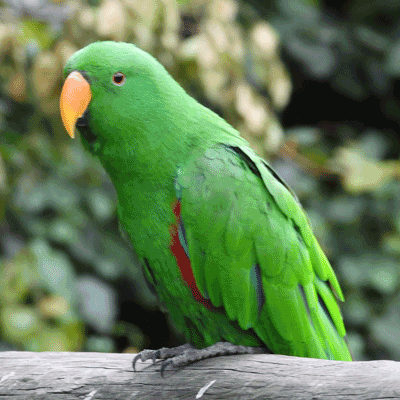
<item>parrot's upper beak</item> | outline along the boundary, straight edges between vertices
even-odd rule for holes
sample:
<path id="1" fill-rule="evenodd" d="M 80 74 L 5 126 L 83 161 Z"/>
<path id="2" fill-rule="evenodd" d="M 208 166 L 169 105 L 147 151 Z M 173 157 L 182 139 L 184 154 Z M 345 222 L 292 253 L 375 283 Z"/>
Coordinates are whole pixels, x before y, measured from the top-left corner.
<path id="1" fill-rule="evenodd" d="M 89 83 L 85 79 L 82 74 L 76 71 L 74 71 L 69 74 L 64 83 L 60 98 L 60 110 L 63 123 L 70 137 L 74 139 L 74 131 L 77 120 L 80 118 L 87 108 L 90 102 L 92 97 Z"/>

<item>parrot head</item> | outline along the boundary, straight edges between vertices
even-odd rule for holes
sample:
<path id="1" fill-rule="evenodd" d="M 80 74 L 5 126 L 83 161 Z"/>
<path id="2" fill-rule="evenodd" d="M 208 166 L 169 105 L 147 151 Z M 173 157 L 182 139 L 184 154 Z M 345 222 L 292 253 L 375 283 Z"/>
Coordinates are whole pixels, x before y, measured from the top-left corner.
<path id="1" fill-rule="evenodd" d="M 69 135 L 74 138 L 76 127 L 80 133 L 84 147 L 98 157 L 108 171 L 118 170 L 119 175 L 133 160 L 145 167 L 150 160 L 155 161 L 171 149 L 172 141 L 177 146 L 184 140 L 182 136 L 183 126 L 187 120 L 184 110 L 191 98 L 185 92 L 156 59 L 132 44 L 105 41 L 93 43 L 75 53 L 68 61 L 64 68 L 65 79 L 60 98 L 60 110 L 63 123 Z"/>

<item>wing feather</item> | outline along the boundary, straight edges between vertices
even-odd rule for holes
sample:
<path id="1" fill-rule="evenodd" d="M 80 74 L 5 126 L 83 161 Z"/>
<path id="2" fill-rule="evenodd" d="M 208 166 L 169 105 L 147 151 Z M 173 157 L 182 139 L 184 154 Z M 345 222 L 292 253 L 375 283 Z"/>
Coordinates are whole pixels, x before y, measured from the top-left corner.
<path id="1" fill-rule="evenodd" d="M 284 183 L 263 160 L 254 154 L 250 148 L 218 144 L 201 154 L 193 155 L 186 165 L 180 167 L 175 186 L 180 197 L 190 260 L 196 282 L 202 295 L 209 298 L 215 306 L 223 306 L 229 319 L 238 321 L 240 327 L 245 330 L 252 328 L 271 350 L 278 353 L 322 358 L 351 359 L 347 346 L 343 338 L 345 331 L 339 308 L 333 293 L 328 285 L 328 280 L 339 298 L 344 299 L 336 276 L 316 240 L 301 206 Z"/>

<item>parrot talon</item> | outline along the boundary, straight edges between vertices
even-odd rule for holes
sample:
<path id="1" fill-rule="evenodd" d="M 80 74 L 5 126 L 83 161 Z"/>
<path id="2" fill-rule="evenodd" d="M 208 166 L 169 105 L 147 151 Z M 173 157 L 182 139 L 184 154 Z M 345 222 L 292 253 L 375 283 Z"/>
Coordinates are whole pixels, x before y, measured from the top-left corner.
<path id="1" fill-rule="evenodd" d="M 132 362 L 133 369 L 136 373 L 136 364 L 139 359 L 141 362 L 145 362 L 147 360 L 151 359 L 153 360 L 153 364 L 155 363 L 157 358 L 159 358 L 157 354 L 159 353 L 159 350 L 143 350 L 135 356 Z"/>
<path id="2" fill-rule="evenodd" d="M 137 354 L 134 358 L 132 362 L 133 369 L 136 373 L 136 364 L 139 359 L 142 362 L 146 361 L 143 358 L 141 353 L 140 353 L 138 354 Z"/>
<path id="3" fill-rule="evenodd" d="M 269 349 L 262 347 L 250 347 L 237 345 L 227 342 L 218 342 L 213 345 L 202 349 L 196 349 L 190 344 L 186 344 L 178 347 L 170 348 L 163 348 L 156 350 L 143 350 L 133 358 L 133 370 L 136 371 L 135 366 L 136 363 L 139 359 L 143 362 L 152 359 L 154 364 L 158 358 L 162 360 L 160 373 L 163 378 L 167 366 L 181 367 L 194 362 L 212 357 L 234 354 L 255 354 L 270 353 Z"/>
<path id="4" fill-rule="evenodd" d="M 132 362 L 132 366 L 134 371 L 136 372 L 136 370 L 135 366 L 138 359 L 141 358 L 140 352 L 139 354 L 135 356 Z"/>
<path id="5" fill-rule="evenodd" d="M 152 356 L 153 364 L 157 361 L 156 360 L 160 358 L 160 349 L 159 349 L 155 351 Z"/>
<path id="6" fill-rule="evenodd" d="M 161 373 L 161 377 L 164 378 L 164 372 L 167 367 L 172 364 L 173 364 L 173 360 L 167 360 L 162 363 L 160 373 Z"/>

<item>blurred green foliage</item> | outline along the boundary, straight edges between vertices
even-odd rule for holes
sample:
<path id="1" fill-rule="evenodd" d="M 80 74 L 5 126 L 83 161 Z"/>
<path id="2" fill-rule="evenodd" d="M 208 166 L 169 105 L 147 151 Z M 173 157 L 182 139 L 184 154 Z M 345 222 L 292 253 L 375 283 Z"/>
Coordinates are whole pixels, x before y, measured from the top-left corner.
<path id="1" fill-rule="evenodd" d="M 400 225 L 399 141 L 370 124 L 359 130 L 345 121 L 335 121 L 327 127 L 300 122 L 283 131 L 278 116 L 289 103 L 292 90 L 290 77 L 280 55 L 282 49 L 306 80 L 325 82 L 345 99 L 360 102 L 370 94 L 375 96 L 385 113 L 396 121 L 400 120 L 400 108 L 395 93 L 400 47 L 395 31 L 383 28 L 379 19 L 383 11 L 390 11 L 389 1 L 374 8 L 368 19 L 356 18 L 363 10 L 361 1 L 348 1 L 348 14 L 341 27 L 332 23 L 328 5 L 319 1 L 283 0 L 271 1 L 267 13 L 248 3 L 231 0 L 173 1 L 106 0 L 100 1 L 42 1 L 25 3 L 8 0 L 0 4 L 0 283 L 0 321 L 1 349 L 49 350 L 132 351 L 176 344 L 179 338 L 156 310 L 156 300 L 144 282 L 142 273 L 129 246 L 120 236 L 116 216 L 117 198 L 109 178 L 97 161 L 84 152 L 78 140 L 69 140 L 62 126 L 58 109 L 58 99 L 62 84 L 62 66 L 76 50 L 95 40 L 122 40 L 135 43 L 158 58 L 189 93 L 217 112 L 238 129 L 258 153 L 266 157 L 297 194 L 305 208 L 316 235 L 339 277 L 346 299 L 343 309 L 349 344 L 355 359 L 400 358 L 400 281 L 399 277 Z M 327 97 L 321 101 L 334 108 Z M 367 79 L 358 78 L 362 70 Z"/>

